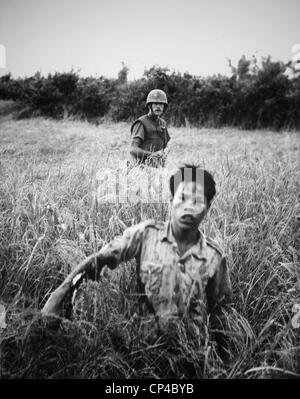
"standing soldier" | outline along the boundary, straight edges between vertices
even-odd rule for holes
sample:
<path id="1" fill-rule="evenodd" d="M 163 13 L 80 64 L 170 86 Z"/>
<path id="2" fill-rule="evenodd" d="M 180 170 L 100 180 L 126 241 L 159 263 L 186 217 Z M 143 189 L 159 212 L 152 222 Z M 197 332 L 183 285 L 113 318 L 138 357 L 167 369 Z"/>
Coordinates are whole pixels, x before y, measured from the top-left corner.
<path id="1" fill-rule="evenodd" d="M 131 128 L 131 139 L 130 156 L 133 163 L 146 164 L 153 167 L 164 166 L 167 153 L 166 150 L 167 145 L 170 139 L 165 120 L 161 118 L 161 117 L 168 105 L 167 97 L 165 92 L 159 89 L 155 89 L 150 91 L 147 97 L 146 106 L 149 110 L 148 114 L 142 116 L 135 121 L 134 122 Z"/>

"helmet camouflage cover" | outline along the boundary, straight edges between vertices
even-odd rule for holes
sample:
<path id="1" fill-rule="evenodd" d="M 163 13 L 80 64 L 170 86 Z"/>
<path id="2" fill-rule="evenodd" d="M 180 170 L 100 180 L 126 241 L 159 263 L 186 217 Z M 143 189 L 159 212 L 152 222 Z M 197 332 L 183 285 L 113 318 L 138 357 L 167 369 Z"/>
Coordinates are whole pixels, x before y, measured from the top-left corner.
<path id="1" fill-rule="evenodd" d="M 167 97 L 165 92 L 163 90 L 157 89 L 155 89 L 150 91 L 147 97 L 146 104 L 146 106 L 151 103 L 162 103 L 166 105 L 168 105 Z"/>

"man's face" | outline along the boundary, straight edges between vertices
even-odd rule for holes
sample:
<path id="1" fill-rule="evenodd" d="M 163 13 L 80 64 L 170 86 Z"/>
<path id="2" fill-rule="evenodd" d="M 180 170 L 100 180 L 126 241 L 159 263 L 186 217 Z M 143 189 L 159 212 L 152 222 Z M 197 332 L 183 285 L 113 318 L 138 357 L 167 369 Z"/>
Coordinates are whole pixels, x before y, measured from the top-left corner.
<path id="1" fill-rule="evenodd" d="M 178 186 L 171 204 L 171 217 L 172 223 L 176 224 L 178 228 L 185 230 L 194 229 L 198 229 L 199 225 L 204 218 L 208 210 L 206 198 L 204 194 L 204 189 L 202 185 L 203 184 L 191 182 L 181 182 Z"/>
<path id="2" fill-rule="evenodd" d="M 161 116 L 163 114 L 164 110 L 164 104 L 162 103 L 153 103 L 151 104 L 152 112 L 155 116 Z"/>

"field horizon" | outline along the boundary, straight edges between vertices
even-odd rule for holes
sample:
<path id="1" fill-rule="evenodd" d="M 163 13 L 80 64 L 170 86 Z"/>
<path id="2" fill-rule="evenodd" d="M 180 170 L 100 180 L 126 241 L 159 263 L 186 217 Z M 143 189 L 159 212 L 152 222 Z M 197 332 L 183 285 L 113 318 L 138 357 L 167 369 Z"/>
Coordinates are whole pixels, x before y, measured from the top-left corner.
<path id="1" fill-rule="evenodd" d="M 165 169 L 153 171 L 155 179 L 166 179 L 175 168 L 185 162 L 198 164 L 212 172 L 216 180 L 217 195 L 202 228 L 206 234 L 215 240 L 224 250 L 227 256 L 233 287 L 233 305 L 227 315 L 225 329 L 230 341 L 230 365 L 224 365 L 218 356 L 209 332 L 204 346 L 189 340 L 183 329 L 179 328 L 176 341 L 177 352 L 159 342 L 151 347 L 142 338 L 134 312 L 134 261 L 122 265 L 99 283 L 89 283 L 85 290 L 88 306 L 72 321 L 64 320 L 59 332 L 49 329 L 39 312 L 49 294 L 75 265 L 132 224 L 150 218 L 166 221 L 169 211 L 168 198 L 162 203 L 117 203 L 94 200 L 100 178 L 115 170 L 116 165 L 126 165 L 130 136 L 130 123 L 106 123 L 95 126 L 86 122 L 37 118 L 17 121 L 4 117 L 0 121 L 0 302 L 6 308 L 6 328 L 0 328 L 0 378 L 11 378 L 300 378 L 300 341 L 297 309 L 300 304 L 300 200 L 300 137 L 299 132 L 248 131 L 230 128 L 222 129 L 170 127 L 170 151 Z M 137 190 L 143 181 L 143 171 L 132 171 L 132 187 Z"/>

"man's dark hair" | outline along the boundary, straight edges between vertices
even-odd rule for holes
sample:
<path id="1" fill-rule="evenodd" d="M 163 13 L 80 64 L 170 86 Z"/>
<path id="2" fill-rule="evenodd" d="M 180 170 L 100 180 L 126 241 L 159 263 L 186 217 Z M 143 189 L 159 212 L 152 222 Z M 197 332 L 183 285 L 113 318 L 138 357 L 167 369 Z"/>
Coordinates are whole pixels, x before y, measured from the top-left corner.
<path id="1" fill-rule="evenodd" d="M 208 208 L 209 208 L 214 197 L 216 193 L 215 185 L 216 185 L 212 175 L 206 170 L 195 165 L 185 164 L 179 168 L 177 172 L 170 177 L 169 184 L 170 191 L 173 198 L 176 191 L 177 191 L 178 187 L 181 182 L 186 182 L 191 181 L 197 183 L 201 183 L 204 187 L 204 194 L 207 200 Z"/>

